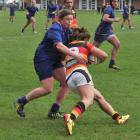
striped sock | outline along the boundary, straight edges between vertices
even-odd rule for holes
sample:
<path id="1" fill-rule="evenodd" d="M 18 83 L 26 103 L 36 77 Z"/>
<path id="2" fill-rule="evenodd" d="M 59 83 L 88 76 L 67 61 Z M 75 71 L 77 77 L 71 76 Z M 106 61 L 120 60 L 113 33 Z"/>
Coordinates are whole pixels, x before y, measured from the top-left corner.
<path id="1" fill-rule="evenodd" d="M 76 106 L 74 108 L 71 113 L 71 117 L 69 117 L 73 120 L 76 120 L 74 119 L 78 118 L 78 116 L 82 114 L 85 110 L 85 106 L 83 102 L 78 102 Z"/>

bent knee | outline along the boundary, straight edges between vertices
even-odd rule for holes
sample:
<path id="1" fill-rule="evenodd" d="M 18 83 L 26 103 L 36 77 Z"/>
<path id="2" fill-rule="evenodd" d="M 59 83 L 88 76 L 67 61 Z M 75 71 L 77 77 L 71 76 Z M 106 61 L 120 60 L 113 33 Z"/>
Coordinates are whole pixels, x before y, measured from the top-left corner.
<path id="1" fill-rule="evenodd" d="M 43 90 L 44 95 L 50 94 L 53 90 L 52 88 L 43 88 L 44 92 Z"/>

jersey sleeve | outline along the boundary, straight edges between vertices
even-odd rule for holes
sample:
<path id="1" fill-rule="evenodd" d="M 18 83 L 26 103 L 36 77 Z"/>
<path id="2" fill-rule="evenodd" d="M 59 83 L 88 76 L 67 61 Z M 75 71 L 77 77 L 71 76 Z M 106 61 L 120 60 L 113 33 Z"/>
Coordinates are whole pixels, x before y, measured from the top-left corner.
<path id="1" fill-rule="evenodd" d="M 110 15 L 112 13 L 112 9 L 109 7 L 107 7 L 106 9 L 105 7 L 104 14 L 106 14 Z"/>
<path id="2" fill-rule="evenodd" d="M 95 46 L 91 44 L 88 43 L 87 46 L 88 51 L 91 52 L 91 51 Z"/>
<path id="3" fill-rule="evenodd" d="M 64 42 L 62 40 L 62 32 L 60 28 L 56 27 L 52 27 L 49 31 L 48 34 L 48 38 L 51 38 L 53 41 L 54 45 L 60 42 Z"/>

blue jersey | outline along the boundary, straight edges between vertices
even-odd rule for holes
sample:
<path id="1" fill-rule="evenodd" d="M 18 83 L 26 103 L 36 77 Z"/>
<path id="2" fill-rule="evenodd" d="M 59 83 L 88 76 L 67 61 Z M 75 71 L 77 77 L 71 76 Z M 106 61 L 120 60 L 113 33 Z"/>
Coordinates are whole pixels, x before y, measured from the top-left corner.
<path id="1" fill-rule="evenodd" d="M 38 8 L 34 6 L 29 6 L 26 8 L 29 13 L 30 18 L 31 17 L 35 15 L 35 14 L 38 10 Z"/>
<path id="2" fill-rule="evenodd" d="M 129 7 L 128 6 L 124 6 L 123 9 L 123 16 L 128 16 L 129 14 Z"/>
<path id="3" fill-rule="evenodd" d="M 101 19 L 101 22 L 98 27 L 96 31 L 96 34 L 109 34 L 107 33 L 112 32 L 112 22 L 103 21 L 103 19 Z M 107 9 L 106 7 L 103 13 L 103 17 L 106 13 L 107 14 L 109 15 L 109 18 L 115 18 L 114 9 L 113 10 L 112 6 L 108 6 Z"/>
<path id="4" fill-rule="evenodd" d="M 15 8 L 16 8 L 15 4 L 11 3 L 10 6 L 10 16 L 14 16 L 15 14 Z"/>
<path id="5" fill-rule="evenodd" d="M 47 6 L 48 14 L 55 14 L 59 9 L 58 5 L 49 5 Z"/>
<path id="6" fill-rule="evenodd" d="M 57 43 L 61 42 L 65 45 L 67 46 L 69 42 L 69 35 L 72 33 L 70 32 L 72 31 L 63 29 L 61 25 L 57 23 L 54 23 L 46 33 L 42 41 L 39 45 L 39 46 L 36 51 L 35 55 L 35 59 L 33 59 L 37 62 L 38 62 L 48 59 L 56 61 L 61 61 L 61 59 L 63 55 L 62 53 L 57 50 L 56 45 Z"/>

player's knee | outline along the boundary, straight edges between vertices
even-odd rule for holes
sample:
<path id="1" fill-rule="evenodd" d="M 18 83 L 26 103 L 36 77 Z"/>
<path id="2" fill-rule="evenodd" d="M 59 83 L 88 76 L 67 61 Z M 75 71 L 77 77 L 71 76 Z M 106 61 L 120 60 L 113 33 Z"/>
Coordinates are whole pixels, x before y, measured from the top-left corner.
<path id="1" fill-rule="evenodd" d="M 93 98 L 89 97 L 90 98 L 86 97 L 82 99 L 84 100 L 83 101 L 85 104 L 86 108 L 87 108 L 93 104 Z"/>
<path id="2" fill-rule="evenodd" d="M 46 88 L 45 86 L 44 91 L 44 95 L 50 94 L 53 90 L 53 88 L 49 87 Z"/>
<path id="3" fill-rule="evenodd" d="M 120 42 L 119 41 L 115 43 L 115 47 L 117 50 L 120 49 Z"/>
<path id="4" fill-rule="evenodd" d="M 95 96 L 95 100 L 98 102 L 104 100 L 104 97 L 100 94 L 99 94 Z"/>

